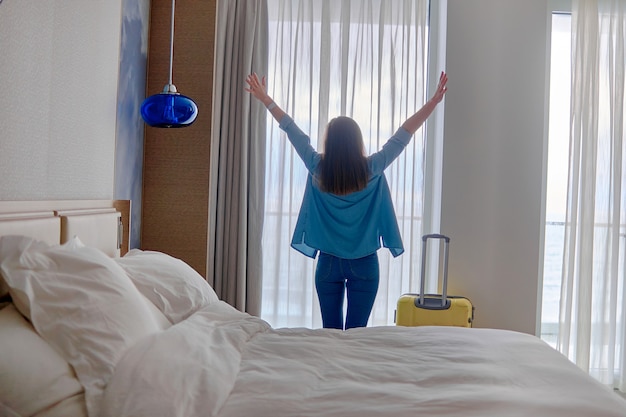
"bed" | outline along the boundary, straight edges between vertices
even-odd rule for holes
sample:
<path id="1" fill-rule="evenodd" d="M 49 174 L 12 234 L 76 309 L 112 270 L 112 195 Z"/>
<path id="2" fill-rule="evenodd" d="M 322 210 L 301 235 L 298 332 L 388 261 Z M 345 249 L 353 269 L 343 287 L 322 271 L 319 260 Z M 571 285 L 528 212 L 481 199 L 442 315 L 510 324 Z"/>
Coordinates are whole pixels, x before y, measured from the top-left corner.
<path id="1" fill-rule="evenodd" d="M 0 417 L 70 417 L 321 416 L 485 416 L 626 417 L 626 400 L 593 379 L 534 335 L 494 329 L 436 327 L 373 327 L 346 331 L 297 328 L 274 329 L 261 319 L 238 311 L 219 299 L 204 279 L 183 261 L 159 252 L 128 248 L 128 201 L 68 201 L 27 203 L 0 201 Z"/>

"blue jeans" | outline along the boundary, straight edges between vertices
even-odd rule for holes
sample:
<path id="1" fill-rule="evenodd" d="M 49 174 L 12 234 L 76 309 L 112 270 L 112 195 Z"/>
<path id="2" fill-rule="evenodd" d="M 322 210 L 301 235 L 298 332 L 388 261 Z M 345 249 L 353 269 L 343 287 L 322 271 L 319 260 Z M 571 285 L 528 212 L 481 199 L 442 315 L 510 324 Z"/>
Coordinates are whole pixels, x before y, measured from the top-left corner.
<path id="1" fill-rule="evenodd" d="M 344 294 L 347 293 L 347 307 L 345 329 L 366 326 L 377 293 L 379 282 L 379 265 L 377 252 L 359 259 L 343 259 L 324 253 L 319 253 L 315 276 L 315 281 L 324 328 L 344 329 L 343 314 L 343 308 Z"/>

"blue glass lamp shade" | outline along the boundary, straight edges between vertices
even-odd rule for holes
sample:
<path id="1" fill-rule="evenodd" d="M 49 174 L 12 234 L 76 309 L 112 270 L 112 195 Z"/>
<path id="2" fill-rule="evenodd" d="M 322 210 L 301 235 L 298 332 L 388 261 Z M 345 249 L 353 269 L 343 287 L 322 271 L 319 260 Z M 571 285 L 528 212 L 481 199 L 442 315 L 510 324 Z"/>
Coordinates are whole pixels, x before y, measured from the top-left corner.
<path id="1" fill-rule="evenodd" d="M 198 109 L 196 103 L 190 98 L 177 92 L 174 86 L 170 84 L 165 86 L 164 91 L 146 98 L 141 105 L 141 114 L 143 119 L 149 126 L 161 128 L 177 128 L 189 126 L 195 121 L 198 113 Z"/>

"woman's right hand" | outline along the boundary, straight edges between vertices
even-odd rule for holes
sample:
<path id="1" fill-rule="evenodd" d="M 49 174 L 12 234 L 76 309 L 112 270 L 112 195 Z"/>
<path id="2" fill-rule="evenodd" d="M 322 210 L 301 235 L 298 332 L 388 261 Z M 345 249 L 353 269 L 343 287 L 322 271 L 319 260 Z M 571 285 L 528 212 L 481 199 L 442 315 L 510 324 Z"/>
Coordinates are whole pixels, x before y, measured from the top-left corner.
<path id="1" fill-rule="evenodd" d="M 426 102 L 423 107 L 406 120 L 402 125 L 411 135 L 415 133 L 426 120 L 442 100 L 447 91 L 447 86 L 448 78 L 446 73 L 443 70 L 440 75 L 438 86 L 433 96 Z"/>
<path id="2" fill-rule="evenodd" d="M 443 70 L 440 75 L 439 82 L 436 90 L 432 98 L 430 99 L 432 100 L 436 103 L 437 103 L 441 102 L 444 96 L 447 91 L 447 83 L 448 79 L 447 75 Z"/>

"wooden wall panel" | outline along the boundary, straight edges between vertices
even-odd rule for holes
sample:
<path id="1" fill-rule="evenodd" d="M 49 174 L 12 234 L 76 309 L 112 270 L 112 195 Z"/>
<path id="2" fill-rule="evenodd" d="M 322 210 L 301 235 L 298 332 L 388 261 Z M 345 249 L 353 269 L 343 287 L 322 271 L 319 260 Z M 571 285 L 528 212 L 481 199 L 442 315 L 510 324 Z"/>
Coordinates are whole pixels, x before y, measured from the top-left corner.
<path id="1" fill-rule="evenodd" d="M 208 220 L 209 174 L 212 91 L 216 6 L 217 0 L 202 1 L 180 0 L 176 2 L 173 71 L 173 83 L 181 93 L 192 98 L 198 105 L 199 113 L 195 123 L 188 127 L 176 129 L 145 128 L 141 248 L 147 250 L 158 250 L 182 259 L 204 276 L 206 271 Z M 153 0 L 151 7 L 151 20 L 148 62 L 147 95 L 157 94 L 168 83 L 171 0 Z"/>

